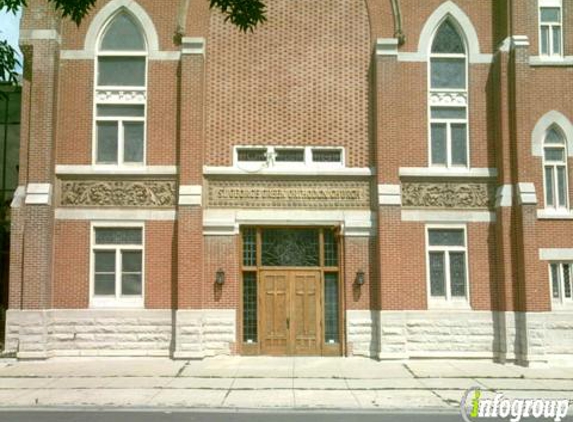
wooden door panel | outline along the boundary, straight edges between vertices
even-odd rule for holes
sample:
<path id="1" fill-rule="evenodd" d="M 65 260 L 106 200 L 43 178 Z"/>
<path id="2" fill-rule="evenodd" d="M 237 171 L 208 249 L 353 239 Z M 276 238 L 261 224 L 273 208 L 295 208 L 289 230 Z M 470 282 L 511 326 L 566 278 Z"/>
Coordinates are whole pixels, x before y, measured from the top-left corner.
<path id="1" fill-rule="evenodd" d="M 262 323 L 263 331 L 261 334 L 261 347 L 263 353 L 275 355 L 284 355 L 288 353 L 289 339 L 287 325 L 289 298 L 289 282 L 287 273 L 261 272 L 262 288 Z"/>
<path id="2" fill-rule="evenodd" d="M 302 273 L 296 272 L 292 274 L 291 282 L 293 289 L 293 301 L 291 321 L 292 338 L 292 353 L 296 355 L 320 355 L 321 334 L 320 325 L 321 314 L 320 297 L 320 278 L 319 273 L 311 272 L 306 272 Z"/>

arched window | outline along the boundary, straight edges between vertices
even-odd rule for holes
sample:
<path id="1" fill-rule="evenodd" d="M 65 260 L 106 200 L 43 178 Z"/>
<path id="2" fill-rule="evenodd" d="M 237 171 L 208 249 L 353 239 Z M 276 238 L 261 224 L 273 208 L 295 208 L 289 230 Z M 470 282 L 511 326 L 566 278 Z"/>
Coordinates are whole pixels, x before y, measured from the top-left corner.
<path id="1" fill-rule="evenodd" d="M 429 69 L 430 132 L 430 166 L 455 167 L 468 167 L 469 163 L 468 133 L 467 86 L 467 54 L 465 42 L 453 21 L 449 18 L 442 22 L 435 33 L 431 47 Z"/>
<path id="2" fill-rule="evenodd" d="M 567 209 L 568 205 L 567 168 L 567 151 L 565 138 L 562 132 L 559 128 L 553 126 L 548 129 L 545 138 L 543 155 L 544 159 L 545 199 L 546 208 L 563 209 Z"/>
<path id="3" fill-rule="evenodd" d="M 144 164 L 145 150 L 146 83 L 147 75 L 147 48 L 145 39 L 138 24 L 130 14 L 122 10 L 112 18 L 102 32 L 98 46 L 97 56 L 95 94 L 95 149 L 94 160 L 96 164 L 115 165 L 140 165 Z"/>

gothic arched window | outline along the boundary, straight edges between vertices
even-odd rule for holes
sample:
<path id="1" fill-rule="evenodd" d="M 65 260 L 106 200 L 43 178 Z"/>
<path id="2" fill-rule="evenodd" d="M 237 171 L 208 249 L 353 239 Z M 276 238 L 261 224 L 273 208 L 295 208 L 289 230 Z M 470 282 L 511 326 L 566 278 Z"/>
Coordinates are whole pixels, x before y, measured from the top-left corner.
<path id="1" fill-rule="evenodd" d="M 568 207 L 567 158 L 567 150 L 565 138 L 561 130 L 552 125 L 547 132 L 544 141 L 543 162 L 544 170 L 545 204 L 546 208 L 565 209 Z"/>
<path id="2" fill-rule="evenodd" d="M 100 38 L 97 51 L 95 107 L 95 148 L 94 160 L 96 164 L 117 165 L 143 165 L 145 156 L 145 131 L 147 68 L 147 48 L 145 39 L 139 25 L 132 16 L 122 10 L 105 26 Z"/>
<path id="3" fill-rule="evenodd" d="M 456 26 L 451 19 L 447 19 L 437 28 L 431 47 L 429 69 L 430 133 L 430 165 L 446 167 L 469 167 L 468 126 L 467 53 L 465 43 Z"/>

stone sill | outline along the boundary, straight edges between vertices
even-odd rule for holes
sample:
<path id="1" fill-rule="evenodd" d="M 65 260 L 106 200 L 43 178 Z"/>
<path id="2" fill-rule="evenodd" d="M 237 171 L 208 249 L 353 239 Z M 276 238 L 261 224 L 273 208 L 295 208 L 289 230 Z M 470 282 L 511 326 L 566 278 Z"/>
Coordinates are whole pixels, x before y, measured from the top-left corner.
<path id="1" fill-rule="evenodd" d="M 262 175 L 269 176 L 329 176 L 352 177 L 369 177 L 374 175 L 375 171 L 370 168 L 322 168 L 318 167 L 312 168 L 278 168 L 274 167 L 269 169 L 263 169 L 257 172 L 244 170 L 234 167 L 203 166 L 203 171 L 204 175 L 223 176 L 230 176 L 243 175 L 258 176 Z"/>
<path id="2" fill-rule="evenodd" d="M 567 56 L 559 58 L 554 58 L 538 56 L 532 56 L 529 60 L 529 65 L 535 67 L 573 67 L 573 56 Z"/>
<path id="3" fill-rule="evenodd" d="M 537 219 L 558 220 L 569 220 L 573 219 L 573 212 L 569 210 L 561 211 L 549 210 L 544 209 L 537 210 Z"/>
<path id="4" fill-rule="evenodd" d="M 166 175 L 178 175 L 178 170 L 177 166 L 122 166 L 124 167 L 110 166 L 84 165 L 56 165 L 55 172 L 58 175 L 86 175 L 90 176 L 109 175 L 139 175 L 143 176 Z"/>
<path id="5" fill-rule="evenodd" d="M 496 178 L 498 173 L 496 168 L 471 168 L 467 169 L 461 168 L 428 167 L 427 167 L 399 167 L 399 177 L 433 178 Z"/>

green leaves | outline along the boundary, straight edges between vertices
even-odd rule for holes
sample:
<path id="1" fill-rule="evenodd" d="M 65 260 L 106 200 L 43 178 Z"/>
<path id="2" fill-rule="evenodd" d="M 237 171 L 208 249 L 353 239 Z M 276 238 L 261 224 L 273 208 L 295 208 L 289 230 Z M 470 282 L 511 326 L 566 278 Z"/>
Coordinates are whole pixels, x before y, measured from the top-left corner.
<path id="1" fill-rule="evenodd" d="M 49 3 L 53 5 L 55 10 L 61 12 L 63 18 L 68 18 L 78 25 L 80 24 L 82 20 L 88 13 L 96 3 L 96 0 L 48 0 Z M 17 1 L 15 0 L 9 0 L 12 1 Z"/>
<path id="2" fill-rule="evenodd" d="M 18 54 L 12 46 L 10 46 L 6 40 L 0 40 L 0 81 L 6 81 L 14 84 L 18 84 L 18 74 L 15 69 L 21 65 L 21 64 L 17 57 Z"/>
<path id="3" fill-rule="evenodd" d="M 229 21 L 240 30 L 244 32 L 251 31 L 258 25 L 266 21 L 266 5 L 259 0 L 210 0 L 210 8 L 218 8 L 225 16 L 225 21 Z"/>

